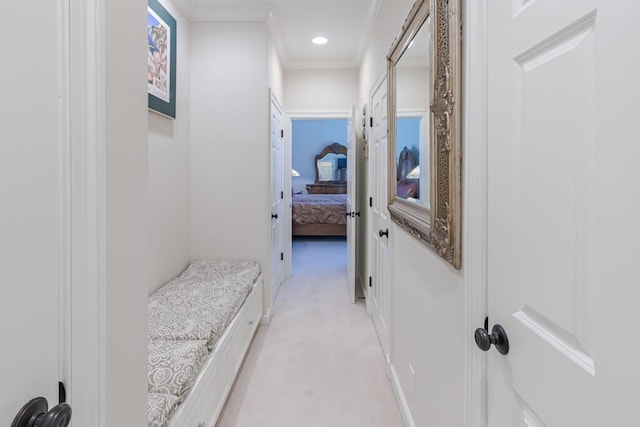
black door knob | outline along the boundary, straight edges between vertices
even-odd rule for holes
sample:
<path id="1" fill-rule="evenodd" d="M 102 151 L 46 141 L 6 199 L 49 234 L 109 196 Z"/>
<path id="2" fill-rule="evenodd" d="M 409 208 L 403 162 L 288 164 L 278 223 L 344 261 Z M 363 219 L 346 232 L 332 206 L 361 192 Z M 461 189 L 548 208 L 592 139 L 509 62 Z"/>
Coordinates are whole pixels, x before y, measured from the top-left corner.
<path id="1" fill-rule="evenodd" d="M 352 212 L 348 212 L 344 215 L 347 217 L 348 217 L 352 216 Z"/>
<path id="2" fill-rule="evenodd" d="M 355 212 L 355 216 L 361 217 L 359 216 L 361 216 L 361 212 L 359 211 L 357 212 Z"/>
<path id="3" fill-rule="evenodd" d="M 272 219 L 276 219 L 278 218 L 278 214 L 273 214 L 272 212 L 271 217 Z"/>
<path id="4" fill-rule="evenodd" d="M 476 329 L 474 337 L 477 345 L 482 351 L 488 351 L 493 344 L 500 353 L 504 355 L 508 354 L 509 350 L 509 343 L 507 335 L 505 331 L 501 325 L 497 324 L 493 326 L 491 335 L 487 330 L 483 328 Z"/>
<path id="5" fill-rule="evenodd" d="M 388 239 L 388 229 L 384 230 L 386 231 L 380 230 L 379 231 L 379 236 L 381 237 L 386 236 Z"/>
<path id="6" fill-rule="evenodd" d="M 70 422 L 72 413 L 71 408 L 68 404 L 64 403 L 57 405 L 48 411 L 48 403 L 46 399 L 42 397 L 38 397 L 33 399 L 23 406 L 12 422 L 11 427 L 67 427 Z"/>

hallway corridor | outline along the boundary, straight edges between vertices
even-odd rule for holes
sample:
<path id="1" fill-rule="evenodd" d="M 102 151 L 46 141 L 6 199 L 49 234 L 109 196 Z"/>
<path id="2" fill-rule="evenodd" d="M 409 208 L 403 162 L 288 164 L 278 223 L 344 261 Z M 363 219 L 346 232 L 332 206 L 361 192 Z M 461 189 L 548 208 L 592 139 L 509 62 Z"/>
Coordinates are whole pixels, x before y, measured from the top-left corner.
<path id="1" fill-rule="evenodd" d="M 373 325 L 362 301 L 354 305 L 349 303 L 346 282 L 346 241 L 317 239 L 293 241 L 293 275 L 282 286 L 274 306 L 273 317 L 270 326 L 259 328 L 239 374 L 218 427 L 402 427 L 401 416 L 385 371 L 383 356 Z"/>

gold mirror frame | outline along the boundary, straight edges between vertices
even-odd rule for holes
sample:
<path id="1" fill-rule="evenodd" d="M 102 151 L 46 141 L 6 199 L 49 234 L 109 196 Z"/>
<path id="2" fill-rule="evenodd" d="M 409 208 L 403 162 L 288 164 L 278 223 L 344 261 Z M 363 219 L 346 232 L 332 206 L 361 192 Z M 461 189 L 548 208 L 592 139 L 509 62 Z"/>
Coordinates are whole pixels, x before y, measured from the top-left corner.
<path id="1" fill-rule="evenodd" d="M 388 157 L 389 177 L 389 209 L 391 220 L 433 250 L 457 269 L 461 267 L 461 141 L 460 133 L 461 113 L 461 26 L 459 0 L 417 0 L 403 25 L 401 34 L 392 45 L 388 58 L 388 105 L 389 153 Z M 432 97 L 430 108 L 430 210 L 396 196 L 396 124 L 397 114 L 396 65 L 418 31 L 429 16 L 431 37 L 430 86 Z"/>

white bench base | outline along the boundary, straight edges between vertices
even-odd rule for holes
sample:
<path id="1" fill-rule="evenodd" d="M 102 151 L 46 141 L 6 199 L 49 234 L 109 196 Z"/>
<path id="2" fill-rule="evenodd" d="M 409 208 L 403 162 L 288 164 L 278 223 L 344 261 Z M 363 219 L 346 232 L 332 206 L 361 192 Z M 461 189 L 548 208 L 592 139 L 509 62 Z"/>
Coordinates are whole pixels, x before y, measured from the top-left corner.
<path id="1" fill-rule="evenodd" d="M 224 405 L 246 353 L 262 317 L 263 279 L 261 274 L 250 293 L 234 319 L 227 328 L 204 363 L 189 394 L 172 417 L 169 427 L 214 427 Z"/>

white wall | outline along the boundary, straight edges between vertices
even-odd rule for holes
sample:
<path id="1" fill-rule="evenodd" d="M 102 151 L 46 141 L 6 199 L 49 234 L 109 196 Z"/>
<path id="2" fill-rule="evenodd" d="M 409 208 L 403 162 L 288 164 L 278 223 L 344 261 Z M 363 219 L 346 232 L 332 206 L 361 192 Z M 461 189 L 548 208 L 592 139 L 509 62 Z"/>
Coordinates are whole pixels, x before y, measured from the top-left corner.
<path id="1" fill-rule="evenodd" d="M 106 246 L 104 255 L 106 263 L 105 303 L 103 317 L 106 341 L 103 355 L 105 365 L 104 378 L 106 382 L 104 404 L 100 409 L 105 416 L 106 426 L 134 426 L 146 425 L 147 377 L 147 300 L 149 271 L 148 264 L 147 144 L 148 132 L 146 65 L 147 44 L 145 24 L 147 13 L 147 1 L 103 2 L 105 44 L 104 69 L 106 102 L 104 106 L 105 126 L 105 147 L 106 197 L 105 228 Z"/>
<path id="2" fill-rule="evenodd" d="M 149 130 L 148 135 L 148 156 L 149 192 L 148 209 L 150 278 L 148 292 L 151 293 L 176 276 L 187 266 L 190 260 L 190 126 L 190 21 L 168 0 L 161 0 L 162 4 L 177 21 L 177 69 L 176 94 L 177 98 L 176 119 L 172 120 L 151 112 L 148 113 Z"/>
<path id="3" fill-rule="evenodd" d="M 287 112 L 349 112 L 352 106 L 358 102 L 358 70 L 354 69 L 291 69 L 284 72 L 284 107 Z"/>
<path id="4" fill-rule="evenodd" d="M 314 183 L 316 176 L 316 170 L 315 157 L 328 145 L 335 142 L 347 146 L 348 131 L 347 127 L 348 123 L 346 119 L 326 119 L 322 120 L 316 119 L 293 119 L 292 124 L 291 147 L 291 167 L 300 173 L 300 177 L 291 177 L 293 192 L 306 192 L 306 185 Z M 334 163 L 334 174 L 337 169 L 336 160 L 338 156 L 332 153 L 325 156 L 324 160 Z M 338 157 L 346 157 L 342 155 Z"/>
<path id="5" fill-rule="evenodd" d="M 464 426 L 464 373 L 465 369 L 464 342 L 464 296 L 461 274 L 455 270 L 394 223 L 390 228 L 391 278 L 391 364 L 397 373 L 416 425 Z M 415 394 L 411 396 L 410 363 L 415 373 Z"/>
<path id="6" fill-rule="evenodd" d="M 268 36 L 266 24 L 258 22 L 192 22 L 191 42 L 191 254 L 193 258 L 249 258 L 259 260 L 264 271 L 268 274 L 268 253 L 270 237 L 268 233 L 269 215 L 268 205 L 269 169 L 267 49 L 266 40 Z"/>
<path id="7" fill-rule="evenodd" d="M 360 67 L 360 104 L 368 103 L 369 93 L 373 85 L 386 71 L 386 57 L 394 40 L 399 34 L 406 17 L 413 4 L 413 0 L 383 0 L 368 44 L 366 48 L 363 60 Z"/>
<path id="8" fill-rule="evenodd" d="M 429 74 L 430 70 L 426 67 L 406 67 L 397 69 L 396 73 L 397 91 L 397 108 L 399 112 L 408 111 L 427 111 L 429 107 L 430 103 Z"/>
<path id="9" fill-rule="evenodd" d="M 280 59 L 279 60 L 278 54 L 270 34 L 269 34 L 267 42 L 267 73 L 268 87 L 272 89 L 273 93 L 278 101 L 282 104 L 284 99 L 284 75 Z"/>
<path id="10" fill-rule="evenodd" d="M 396 371 L 412 417 L 416 425 L 460 426 L 464 425 L 465 379 L 465 363 L 464 294 L 462 284 L 462 273 L 453 269 L 433 252 L 422 245 L 393 223 L 390 228 L 391 280 L 391 313 L 390 331 L 392 339 L 391 352 L 391 367 Z M 386 70 L 386 56 L 393 41 L 400 31 L 405 18 L 414 3 L 410 0 L 383 1 L 383 3 L 360 69 L 360 102 L 366 104 L 373 84 Z M 415 372 L 415 392 L 411 393 L 411 382 L 409 374 L 409 363 Z"/>

